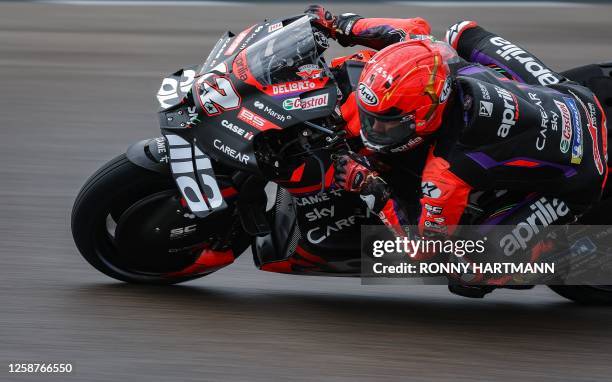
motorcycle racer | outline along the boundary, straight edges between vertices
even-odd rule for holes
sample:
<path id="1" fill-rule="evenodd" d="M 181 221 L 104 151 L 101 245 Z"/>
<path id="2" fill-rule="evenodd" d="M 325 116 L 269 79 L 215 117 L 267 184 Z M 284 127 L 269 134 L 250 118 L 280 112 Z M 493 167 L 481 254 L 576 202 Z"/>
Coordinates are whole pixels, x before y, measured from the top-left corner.
<path id="1" fill-rule="evenodd" d="M 470 21 L 459 22 L 448 29 L 445 43 L 428 36 L 429 27 L 423 19 L 366 19 L 353 14 L 334 15 L 320 6 L 311 6 L 306 11 L 315 18 L 315 22 L 343 45 L 364 45 L 381 51 L 367 54 L 357 91 L 345 96 L 340 110 L 350 136 L 360 136 L 372 159 L 385 155 L 401 155 L 425 144 L 429 149 L 422 176 L 419 220 L 419 231 L 426 235 L 450 234 L 463 215 L 471 193 L 476 190 L 507 189 L 538 193 L 542 198 L 518 207 L 503 224 L 515 224 L 529 219 L 536 224 L 561 224 L 572 220 L 600 198 L 607 176 L 607 135 L 605 115 L 599 102 L 591 91 L 562 77 L 526 50 Z M 385 177 L 366 157 L 346 156 L 337 161 L 336 184 L 347 191 L 359 192 L 369 208 L 379 215 L 384 223 L 395 228 L 407 223 L 410 214 L 396 195 L 401 185 L 385 181 Z M 556 213 L 544 217 L 534 215 L 533 205 L 538 202 L 556 208 Z"/>

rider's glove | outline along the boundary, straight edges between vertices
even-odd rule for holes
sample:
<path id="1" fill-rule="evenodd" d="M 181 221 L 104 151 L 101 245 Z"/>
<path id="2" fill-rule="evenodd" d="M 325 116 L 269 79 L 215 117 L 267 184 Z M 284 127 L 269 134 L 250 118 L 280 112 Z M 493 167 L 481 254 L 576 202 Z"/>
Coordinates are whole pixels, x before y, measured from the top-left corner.
<path id="1" fill-rule="evenodd" d="M 311 5 L 305 9 L 304 13 L 312 17 L 312 22 L 330 37 L 335 38 L 336 34 L 336 25 L 337 17 L 320 5 Z"/>
<path id="2" fill-rule="evenodd" d="M 345 191 L 354 192 L 360 192 L 368 177 L 373 175 L 377 175 L 376 172 L 365 166 L 370 164 L 365 157 L 359 155 L 359 161 L 348 155 L 343 155 L 336 160 L 335 165 L 335 173 L 334 177 L 336 185 Z"/>
<path id="3" fill-rule="evenodd" d="M 360 197 L 366 204 L 369 210 L 377 214 L 381 212 L 389 200 L 391 195 L 391 190 L 385 181 L 374 173 L 368 177 L 364 183 L 360 192 Z"/>
<path id="4" fill-rule="evenodd" d="M 311 5 L 305 10 L 305 14 L 313 16 L 313 23 L 316 25 L 332 38 L 337 39 L 344 45 L 348 45 L 351 43 L 344 41 L 350 34 L 355 23 L 363 17 L 350 13 L 346 13 L 339 16 L 334 15 L 323 7 L 319 5 Z"/>

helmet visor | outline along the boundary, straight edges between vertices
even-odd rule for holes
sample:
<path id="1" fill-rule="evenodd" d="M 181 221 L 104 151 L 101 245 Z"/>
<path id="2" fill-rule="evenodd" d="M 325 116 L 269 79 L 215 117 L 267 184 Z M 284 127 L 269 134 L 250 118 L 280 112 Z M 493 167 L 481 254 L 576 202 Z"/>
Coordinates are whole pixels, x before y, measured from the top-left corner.
<path id="1" fill-rule="evenodd" d="M 361 127 L 363 135 L 369 143 L 382 146 L 388 146 L 402 144 L 409 140 L 415 134 L 416 130 L 415 114 L 413 113 L 397 116 L 380 116 L 369 113 L 359 107 Z"/>

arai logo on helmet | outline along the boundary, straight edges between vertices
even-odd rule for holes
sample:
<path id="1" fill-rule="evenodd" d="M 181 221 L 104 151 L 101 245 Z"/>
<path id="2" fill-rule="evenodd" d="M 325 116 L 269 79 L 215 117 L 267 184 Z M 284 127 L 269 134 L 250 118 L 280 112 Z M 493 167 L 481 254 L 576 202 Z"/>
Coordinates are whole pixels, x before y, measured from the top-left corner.
<path id="1" fill-rule="evenodd" d="M 378 104 L 378 102 L 379 102 L 377 97 L 371 89 L 365 84 L 361 82 L 360 82 L 358 87 L 359 95 L 360 99 L 367 105 L 373 106 Z"/>

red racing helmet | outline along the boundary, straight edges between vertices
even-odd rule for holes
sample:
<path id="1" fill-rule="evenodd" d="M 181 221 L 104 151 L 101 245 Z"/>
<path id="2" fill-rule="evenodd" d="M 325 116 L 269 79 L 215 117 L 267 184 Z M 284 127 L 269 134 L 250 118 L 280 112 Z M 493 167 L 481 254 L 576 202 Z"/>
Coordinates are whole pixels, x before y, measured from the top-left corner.
<path id="1" fill-rule="evenodd" d="M 447 61 L 457 55 L 448 44 L 428 39 L 406 41 L 391 45 L 375 54 L 362 71 L 357 91 L 357 105 L 359 110 L 361 126 L 360 133 L 365 146 L 375 151 L 394 152 L 409 150 L 423 142 L 424 137 L 433 133 L 440 127 L 444 110 L 452 88 L 452 81 Z"/>

